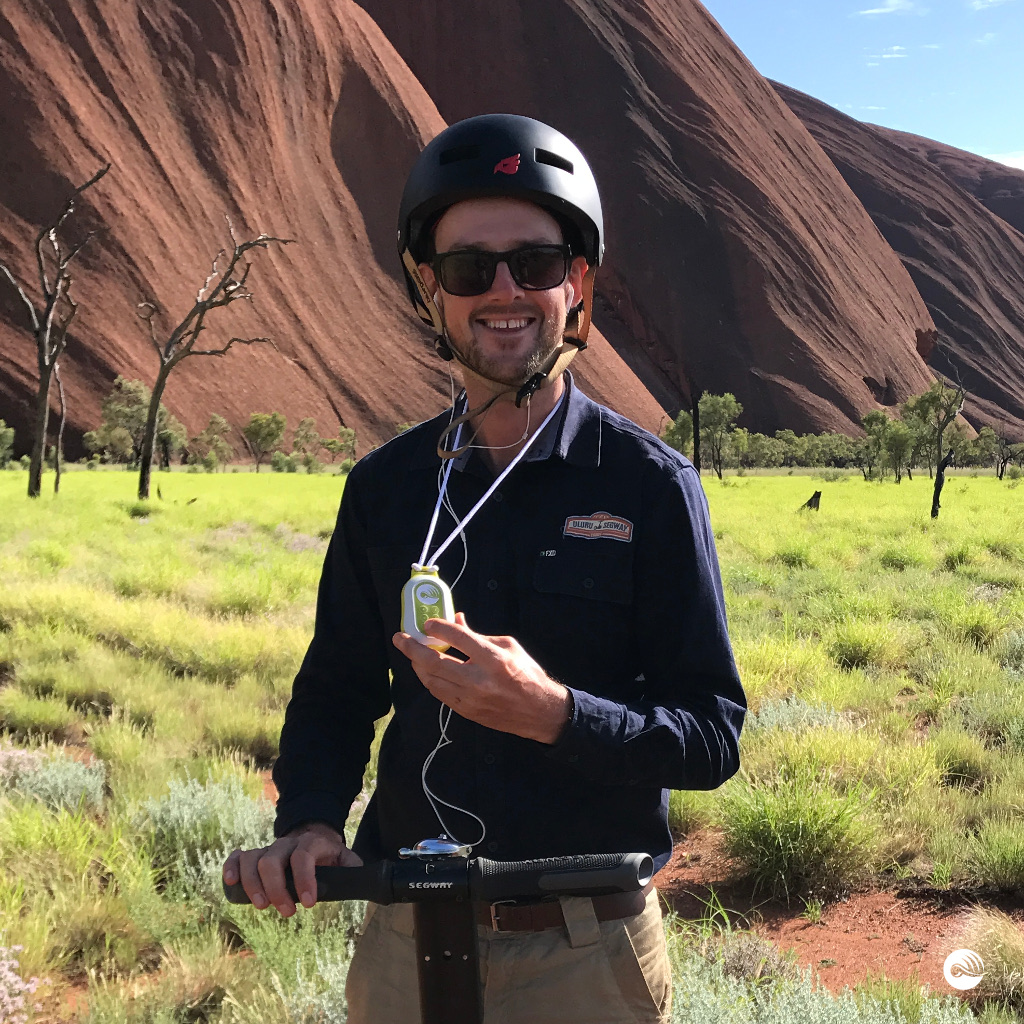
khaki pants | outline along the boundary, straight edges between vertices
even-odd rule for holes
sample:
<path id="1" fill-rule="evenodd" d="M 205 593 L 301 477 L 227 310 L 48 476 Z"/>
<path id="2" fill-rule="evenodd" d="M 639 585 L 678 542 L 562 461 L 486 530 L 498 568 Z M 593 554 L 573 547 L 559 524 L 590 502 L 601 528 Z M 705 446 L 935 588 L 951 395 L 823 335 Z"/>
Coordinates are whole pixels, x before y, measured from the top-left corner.
<path id="1" fill-rule="evenodd" d="M 643 913 L 625 920 L 597 922 L 590 899 L 561 898 L 566 927 L 536 932 L 498 932 L 478 927 L 485 1024 L 668 1024 L 671 1006 L 671 979 L 657 891 L 651 890 Z M 350 968 L 346 988 L 349 1024 L 420 1024 L 412 906 L 400 904 L 386 907 L 370 904 Z"/>

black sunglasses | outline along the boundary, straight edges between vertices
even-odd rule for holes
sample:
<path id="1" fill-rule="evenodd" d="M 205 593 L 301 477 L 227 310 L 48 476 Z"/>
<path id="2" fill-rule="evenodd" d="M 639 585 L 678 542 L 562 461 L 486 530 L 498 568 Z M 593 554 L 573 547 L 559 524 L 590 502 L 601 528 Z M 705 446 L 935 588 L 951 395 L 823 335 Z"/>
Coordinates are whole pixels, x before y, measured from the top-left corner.
<path id="1" fill-rule="evenodd" d="M 499 263 L 505 262 L 516 285 L 527 290 L 546 290 L 559 286 L 565 281 L 572 259 L 571 250 L 567 245 L 535 244 L 504 252 L 495 252 L 483 250 L 455 250 L 435 255 L 432 266 L 443 289 L 451 295 L 466 297 L 483 294 L 491 288 Z"/>

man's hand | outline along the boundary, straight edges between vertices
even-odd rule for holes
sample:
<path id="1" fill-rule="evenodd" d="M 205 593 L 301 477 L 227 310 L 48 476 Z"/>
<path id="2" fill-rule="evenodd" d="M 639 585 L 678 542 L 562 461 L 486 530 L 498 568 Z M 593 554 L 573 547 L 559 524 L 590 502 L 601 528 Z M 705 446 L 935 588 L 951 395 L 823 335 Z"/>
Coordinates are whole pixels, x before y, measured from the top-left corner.
<path id="1" fill-rule="evenodd" d="M 571 714 L 571 695 L 566 687 L 551 679 L 514 638 L 506 636 L 491 637 L 476 633 L 467 626 L 465 616 L 459 612 L 454 623 L 439 619 L 429 619 L 423 626 L 423 633 L 446 642 L 468 657 L 464 662 L 421 644 L 405 633 L 396 633 L 392 642 L 410 661 L 419 679 L 432 694 L 463 717 L 487 727 L 549 744 L 557 741 Z"/>
<path id="2" fill-rule="evenodd" d="M 245 851 L 235 850 L 228 856 L 223 868 L 223 880 L 229 885 L 241 882 L 253 905 L 260 909 L 273 905 L 283 917 L 289 917 L 296 912 L 296 907 L 285 885 L 285 866 L 291 865 L 295 887 L 303 906 L 310 909 L 316 902 L 315 866 L 322 865 L 356 867 L 362 864 L 361 859 L 346 846 L 343 837 L 327 824 L 317 822 L 300 826 L 268 847 Z"/>

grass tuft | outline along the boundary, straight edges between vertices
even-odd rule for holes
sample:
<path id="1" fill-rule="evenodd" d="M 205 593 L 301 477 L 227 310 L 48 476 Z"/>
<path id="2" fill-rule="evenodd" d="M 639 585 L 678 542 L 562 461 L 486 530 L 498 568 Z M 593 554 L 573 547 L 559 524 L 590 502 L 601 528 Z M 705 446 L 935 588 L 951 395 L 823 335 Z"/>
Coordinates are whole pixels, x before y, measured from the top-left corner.
<path id="1" fill-rule="evenodd" d="M 870 863 L 875 843 L 875 829 L 866 813 L 871 799 L 859 786 L 842 795 L 808 778 L 779 784 L 747 787 L 734 793 L 726 800 L 722 815 L 726 849 L 758 889 L 767 890 L 774 899 L 818 895 L 830 898 L 845 890 L 862 876 Z"/>

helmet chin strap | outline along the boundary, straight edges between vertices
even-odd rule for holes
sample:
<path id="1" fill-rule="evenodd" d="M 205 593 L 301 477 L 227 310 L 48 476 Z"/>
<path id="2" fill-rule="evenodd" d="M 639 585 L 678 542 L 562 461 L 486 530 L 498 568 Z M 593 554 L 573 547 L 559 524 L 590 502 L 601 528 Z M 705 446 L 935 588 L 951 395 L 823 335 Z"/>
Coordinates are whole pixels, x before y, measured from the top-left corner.
<path id="1" fill-rule="evenodd" d="M 453 419 L 438 440 L 438 454 L 443 460 L 458 457 L 472 445 L 479 428 L 463 446 L 446 451 L 444 445 L 448 436 L 462 424 L 486 412 L 499 398 L 515 393 L 515 405 L 519 407 L 539 389 L 553 384 L 563 373 L 577 353 L 587 347 L 587 338 L 590 327 L 596 266 L 589 266 L 582 281 L 583 298 L 569 313 L 562 339 L 535 373 L 519 385 L 511 385 L 483 374 L 466 360 L 451 341 L 442 311 L 428 290 L 411 252 L 406 248 L 402 254 L 403 264 L 415 285 L 417 312 L 422 320 L 433 328 L 435 334 L 434 349 L 446 361 L 454 360 L 479 377 L 500 387 L 485 403 Z"/>

